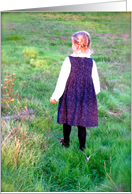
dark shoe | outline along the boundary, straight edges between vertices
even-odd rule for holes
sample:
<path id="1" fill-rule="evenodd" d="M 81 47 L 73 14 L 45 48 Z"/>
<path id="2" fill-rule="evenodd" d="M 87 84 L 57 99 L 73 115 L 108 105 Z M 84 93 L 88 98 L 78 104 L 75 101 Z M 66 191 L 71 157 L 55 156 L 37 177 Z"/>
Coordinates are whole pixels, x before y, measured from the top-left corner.
<path id="1" fill-rule="evenodd" d="M 65 147 L 69 147 L 69 143 L 64 143 L 64 138 L 60 138 L 60 141 L 61 145 Z"/>

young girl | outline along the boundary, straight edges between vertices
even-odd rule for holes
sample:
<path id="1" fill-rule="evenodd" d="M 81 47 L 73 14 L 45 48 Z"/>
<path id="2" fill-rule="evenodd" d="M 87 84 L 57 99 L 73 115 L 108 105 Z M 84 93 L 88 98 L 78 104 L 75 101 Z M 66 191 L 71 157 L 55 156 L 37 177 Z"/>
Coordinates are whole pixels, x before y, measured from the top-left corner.
<path id="1" fill-rule="evenodd" d="M 73 54 L 65 58 L 60 72 L 55 90 L 50 100 L 51 103 L 55 103 L 59 100 L 57 121 L 59 124 L 63 124 L 63 132 L 64 138 L 60 139 L 61 144 L 67 147 L 69 146 L 71 126 L 78 126 L 78 136 L 81 150 L 85 149 L 86 133 L 86 127 L 91 127 L 98 126 L 98 115 L 96 95 L 100 92 L 100 84 L 97 70 L 95 62 L 90 56 L 90 50 L 91 42 L 89 33 L 85 31 L 80 31 L 73 34 L 72 39 L 72 46 Z"/>

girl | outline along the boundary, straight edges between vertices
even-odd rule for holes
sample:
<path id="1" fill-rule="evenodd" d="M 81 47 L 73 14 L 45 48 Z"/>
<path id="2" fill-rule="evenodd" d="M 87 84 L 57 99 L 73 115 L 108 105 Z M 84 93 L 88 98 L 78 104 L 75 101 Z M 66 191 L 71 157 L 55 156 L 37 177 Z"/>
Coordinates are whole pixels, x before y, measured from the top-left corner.
<path id="1" fill-rule="evenodd" d="M 63 124 L 63 132 L 64 138 L 60 139 L 61 144 L 67 147 L 69 146 L 71 126 L 78 126 L 78 135 L 80 147 L 81 151 L 85 148 L 86 134 L 86 127 L 91 127 L 98 126 L 98 115 L 96 95 L 100 92 L 100 84 L 97 70 L 95 62 L 90 57 L 91 51 L 90 53 L 91 42 L 89 33 L 85 31 L 80 31 L 73 34 L 72 39 L 72 46 L 73 54 L 67 57 L 64 61 L 60 72 L 55 90 L 50 100 L 51 103 L 55 103 L 59 100 L 57 121 L 59 124 Z"/>

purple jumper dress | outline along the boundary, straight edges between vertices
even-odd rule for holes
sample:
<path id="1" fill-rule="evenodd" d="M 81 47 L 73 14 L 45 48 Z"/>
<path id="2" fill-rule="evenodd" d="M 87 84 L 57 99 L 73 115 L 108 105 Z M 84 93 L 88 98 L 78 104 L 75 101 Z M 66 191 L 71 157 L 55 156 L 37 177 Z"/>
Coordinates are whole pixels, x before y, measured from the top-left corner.
<path id="1" fill-rule="evenodd" d="M 66 86 L 64 92 L 59 101 L 57 123 L 62 124 L 66 123 L 69 125 L 74 126 L 91 127 L 98 126 L 98 116 L 97 103 L 95 91 L 92 78 L 92 72 L 93 62 L 92 58 L 80 57 L 75 57 L 69 56 L 70 61 L 71 65 L 71 71 L 67 81 Z"/>

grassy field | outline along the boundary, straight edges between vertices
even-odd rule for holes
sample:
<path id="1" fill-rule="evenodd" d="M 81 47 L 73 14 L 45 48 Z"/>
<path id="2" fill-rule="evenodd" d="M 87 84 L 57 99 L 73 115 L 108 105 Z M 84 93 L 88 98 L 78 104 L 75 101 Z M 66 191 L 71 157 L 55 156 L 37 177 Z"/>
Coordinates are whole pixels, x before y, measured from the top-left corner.
<path id="1" fill-rule="evenodd" d="M 2 94 L 1 99 L 1 191 L 4 192 L 120 192 L 131 192 L 131 17 L 130 13 L 46 13 L 42 12 L 38 13 L 27 12 L 21 13 L 1 13 L 1 90 Z M 89 155 L 102 148 L 98 154 L 92 156 L 87 164 L 85 156 L 79 150 L 79 145 L 76 127 L 72 127 L 70 148 L 64 148 L 60 146 L 59 139 L 62 135 L 62 126 L 56 123 L 57 115 L 57 104 L 50 104 L 49 100 L 54 90 L 61 66 L 65 57 L 72 53 L 71 42 L 71 37 L 73 33 L 80 30 L 86 30 L 91 34 L 92 48 L 95 51 L 92 57 L 96 62 L 101 84 L 101 92 L 97 95 L 99 118 L 99 127 L 87 128 L 87 137 L 85 153 Z"/>

